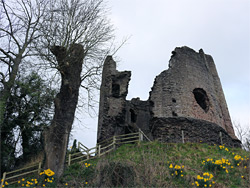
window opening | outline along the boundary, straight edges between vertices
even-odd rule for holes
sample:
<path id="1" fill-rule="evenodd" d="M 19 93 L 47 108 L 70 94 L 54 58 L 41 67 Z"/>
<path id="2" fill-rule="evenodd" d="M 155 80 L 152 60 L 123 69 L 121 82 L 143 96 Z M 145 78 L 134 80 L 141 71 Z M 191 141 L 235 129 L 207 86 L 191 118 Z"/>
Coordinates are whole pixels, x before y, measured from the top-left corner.
<path id="1" fill-rule="evenodd" d="M 206 93 L 206 91 L 200 88 L 197 88 L 193 90 L 194 98 L 195 96 L 196 101 L 202 109 L 206 112 L 208 112 L 209 108 L 209 99 Z"/>
<path id="2" fill-rule="evenodd" d="M 120 96 L 120 85 L 118 84 L 113 83 L 112 86 L 112 96 L 117 98 L 118 97 Z"/>
<path id="3" fill-rule="evenodd" d="M 137 115 L 135 113 L 133 109 L 130 109 L 131 118 L 131 122 L 134 123 L 135 123 L 137 119 Z"/>

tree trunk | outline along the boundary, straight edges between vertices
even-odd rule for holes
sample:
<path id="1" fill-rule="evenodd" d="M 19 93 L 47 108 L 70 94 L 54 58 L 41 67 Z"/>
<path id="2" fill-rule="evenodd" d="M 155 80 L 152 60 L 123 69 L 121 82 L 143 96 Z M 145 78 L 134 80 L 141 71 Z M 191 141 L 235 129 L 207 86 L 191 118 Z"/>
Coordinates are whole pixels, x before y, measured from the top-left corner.
<path id="1" fill-rule="evenodd" d="M 51 124 L 49 128 L 44 132 L 45 140 L 45 151 L 46 157 L 45 168 L 49 168 L 55 172 L 55 176 L 59 177 L 63 174 L 65 159 L 69 137 L 74 119 L 75 112 L 78 101 L 79 89 L 81 82 L 81 77 L 82 65 L 84 57 L 84 50 L 82 45 L 76 44 L 72 44 L 68 51 L 63 47 L 59 46 L 55 46 L 51 48 L 51 52 L 56 56 L 58 64 L 58 69 L 61 74 L 61 86 L 60 91 L 57 95 L 54 101 L 55 107 L 55 111 L 53 119 Z"/>

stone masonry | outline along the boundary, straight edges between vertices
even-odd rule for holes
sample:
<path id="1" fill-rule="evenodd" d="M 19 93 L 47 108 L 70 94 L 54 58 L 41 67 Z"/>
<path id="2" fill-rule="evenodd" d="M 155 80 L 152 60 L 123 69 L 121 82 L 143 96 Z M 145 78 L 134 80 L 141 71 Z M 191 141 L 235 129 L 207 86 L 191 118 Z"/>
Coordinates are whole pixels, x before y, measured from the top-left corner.
<path id="1" fill-rule="evenodd" d="M 137 132 L 140 128 L 150 138 L 154 140 L 157 139 L 163 142 L 181 142 L 184 135 L 185 141 L 194 142 L 203 142 L 219 144 L 222 142 L 227 145 L 240 147 L 240 142 L 235 135 L 220 81 L 214 62 L 211 56 L 204 53 L 202 48 L 198 53 L 187 47 L 174 48 L 169 64 L 169 68 L 156 77 L 148 101 L 143 101 L 138 98 L 130 100 L 126 100 L 131 73 L 130 71 L 126 71 L 120 72 L 116 70 L 116 64 L 112 57 L 108 56 L 105 61 L 103 69 L 102 80 L 100 95 L 98 131 L 97 142 L 100 142 L 115 135 L 124 134 L 132 132 Z"/>

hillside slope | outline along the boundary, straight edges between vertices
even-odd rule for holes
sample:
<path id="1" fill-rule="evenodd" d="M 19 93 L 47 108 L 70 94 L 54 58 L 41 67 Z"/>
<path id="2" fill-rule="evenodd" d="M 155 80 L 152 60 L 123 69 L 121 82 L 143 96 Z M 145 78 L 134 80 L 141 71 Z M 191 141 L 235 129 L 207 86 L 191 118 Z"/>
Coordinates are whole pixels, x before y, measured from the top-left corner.
<path id="1" fill-rule="evenodd" d="M 147 142 L 139 145 L 135 144 L 121 146 L 116 151 L 111 153 L 100 159 L 95 159 L 91 160 L 87 163 L 81 164 L 74 164 L 67 168 L 62 179 L 58 182 L 57 186 L 64 187 L 250 187 L 250 165 L 249 161 L 250 153 L 238 148 L 228 148 L 224 146 L 210 145 L 204 143 L 166 144 L 155 142 L 151 143 Z"/>

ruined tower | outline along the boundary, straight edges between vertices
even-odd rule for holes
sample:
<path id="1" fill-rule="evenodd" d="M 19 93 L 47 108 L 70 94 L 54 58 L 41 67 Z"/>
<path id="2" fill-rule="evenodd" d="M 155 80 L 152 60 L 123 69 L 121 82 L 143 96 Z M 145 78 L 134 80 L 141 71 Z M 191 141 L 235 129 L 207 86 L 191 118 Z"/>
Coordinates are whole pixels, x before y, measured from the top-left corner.
<path id="1" fill-rule="evenodd" d="M 98 142 L 115 135 L 138 131 L 138 129 L 142 129 L 150 138 L 160 140 L 164 142 L 182 142 L 184 137 L 186 141 L 193 142 L 201 141 L 211 143 L 221 144 L 221 142 L 233 146 L 240 146 L 240 142 L 235 136 L 227 106 L 218 74 L 213 60 L 211 56 L 204 53 L 202 48 L 198 53 L 187 47 L 183 47 L 174 49 L 169 64 L 169 68 L 156 77 L 148 101 L 142 101 L 138 98 L 128 101 L 126 98 L 131 72 L 127 71 L 119 72 L 116 69 L 116 64 L 110 55 L 106 60 L 104 64 L 100 98 L 98 129 Z"/>

